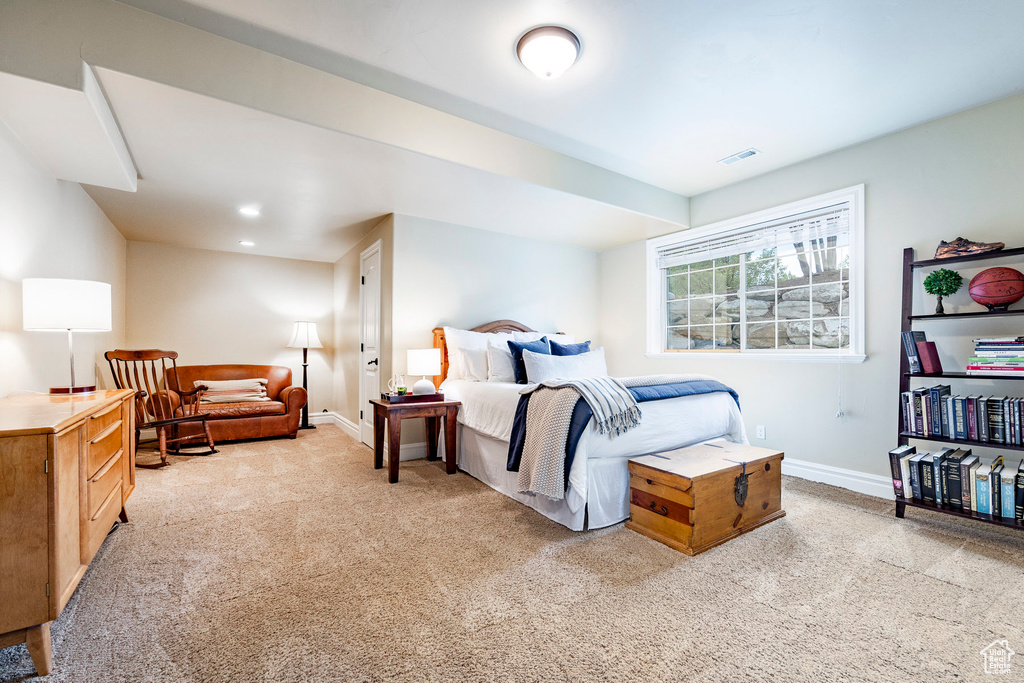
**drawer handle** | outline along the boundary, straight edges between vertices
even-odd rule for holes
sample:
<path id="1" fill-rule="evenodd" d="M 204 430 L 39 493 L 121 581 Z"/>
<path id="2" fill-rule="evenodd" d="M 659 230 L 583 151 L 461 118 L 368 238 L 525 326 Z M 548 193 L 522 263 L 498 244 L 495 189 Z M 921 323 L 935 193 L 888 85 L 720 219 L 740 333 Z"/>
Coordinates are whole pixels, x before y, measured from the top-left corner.
<path id="1" fill-rule="evenodd" d="M 114 432 L 119 430 L 123 421 L 119 420 L 110 425 L 90 441 L 90 445 L 93 445 L 103 440 L 109 436 Z"/>
<path id="2" fill-rule="evenodd" d="M 120 409 L 120 404 L 116 404 L 103 411 L 90 416 L 91 420 L 99 419 L 103 417 L 116 410 Z"/>
<path id="3" fill-rule="evenodd" d="M 655 502 L 652 501 L 649 506 L 650 510 L 660 515 L 664 516 L 668 516 L 668 511 L 665 505 L 659 505 Z M 660 510 L 656 509 L 660 506 Z"/>
<path id="4" fill-rule="evenodd" d="M 90 481 L 94 483 L 99 481 L 119 460 L 123 453 L 123 449 L 119 449 L 93 477 Z"/>

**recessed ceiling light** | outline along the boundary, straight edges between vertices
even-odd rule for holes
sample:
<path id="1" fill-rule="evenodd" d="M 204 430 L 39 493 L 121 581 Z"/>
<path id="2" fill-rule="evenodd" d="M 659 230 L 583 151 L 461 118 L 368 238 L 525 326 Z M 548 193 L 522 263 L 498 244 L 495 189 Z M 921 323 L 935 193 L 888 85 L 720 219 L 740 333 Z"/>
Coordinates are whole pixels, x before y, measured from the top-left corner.
<path id="1" fill-rule="evenodd" d="M 255 243 L 251 241 L 245 240 L 241 240 L 238 242 L 240 246 L 247 247 L 251 247 L 255 246 Z"/>
<path id="2" fill-rule="evenodd" d="M 725 165 L 731 165 L 735 163 L 746 159 L 761 153 L 759 150 L 752 148 L 747 149 L 731 155 L 718 161 L 718 163 Z"/>
<path id="3" fill-rule="evenodd" d="M 259 207 L 249 205 L 251 206 L 245 206 L 239 207 L 238 212 L 242 215 L 248 217 L 258 217 L 261 212 Z"/>
<path id="4" fill-rule="evenodd" d="M 580 42 L 576 35 L 567 29 L 556 26 L 542 26 L 529 31 L 522 36 L 517 45 L 517 55 L 521 63 L 538 77 L 547 80 L 557 78 L 574 64 L 580 52 Z"/>

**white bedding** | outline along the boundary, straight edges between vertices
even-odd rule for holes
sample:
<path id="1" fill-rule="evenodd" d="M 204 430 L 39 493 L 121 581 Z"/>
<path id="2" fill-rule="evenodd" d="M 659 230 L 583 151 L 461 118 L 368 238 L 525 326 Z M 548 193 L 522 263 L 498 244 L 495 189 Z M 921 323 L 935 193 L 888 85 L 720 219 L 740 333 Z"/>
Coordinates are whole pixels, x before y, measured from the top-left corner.
<path id="1" fill-rule="evenodd" d="M 592 420 L 581 437 L 570 472 L 565 504 L 573 517 L 581 520 L 586 505 L 590 528 L 598 528 L 619 522 L 628 517 L 628 477 L 625 473 L 627 458 L 682 447 L 722 437 L 737 443 L 748 443 L 740 412 L 731 395 L 723 392 L 714 393 L 644 402 L 639 405 L 643 415 L 641 425 L 615 438 L 600 434 Z M 523 385 L 494 382 L 470 382 L 462 380 L 448 380 L 441 386 L 445 397 L 463 402 L 457 419 L 463 426 L 488 437 L 504 442 L 505 458 L 515 413 Z M 609 467 L 597 467 L 594 460 L 618 459 L 612 467 L 617 474 L 606 482 L 596 480 L 596 472 Z M 567 523 L 546 510 L 551 506 L 539 502 L 533 508 L 561 523 Z M 505 482 L 482 480 L 508 495 Z M 502 463 L 490 463 L 487 470 L 495 473 Z M 496 460 L 500 449 L 492 448 L 487 451 Z M 516 494 L 517 499 L 530 503 Z"/>

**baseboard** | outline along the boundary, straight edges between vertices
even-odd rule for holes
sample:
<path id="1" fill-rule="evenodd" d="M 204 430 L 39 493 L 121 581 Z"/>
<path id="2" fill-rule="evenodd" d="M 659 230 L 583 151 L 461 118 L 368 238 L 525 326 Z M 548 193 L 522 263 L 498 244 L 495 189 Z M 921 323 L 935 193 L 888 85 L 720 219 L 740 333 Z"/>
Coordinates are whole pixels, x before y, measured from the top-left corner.
<path id="1" fill-rule="evenodd" d="M 329 411 L 310 415 L 311 424 L 328 424 L 336 426 L 343 430 L 346 434 L 358 442 L 360 438 L 358 425 L 336 412 Z M 427 442 L 417 442 L 415 443 L 402 443 L 399 461 L 427 458 Z M 384 454 L 386 459 L 388 452 L 388 446 L 385 441 Z M 443 455 L 443 442 L 439 447 L 439 455 Z"/>
<path id="2" fill-rule="evenodd" d="M 310 416 L 310 422 L 313 424 L 331 424 L 340 428 L 350 437 L 359 440 L 359 432 L 358 427 L 355 423 L 336 412 L 332 411 L 328 411 L 315 414 Z"/>
<path id="3" fill-rule="evenodd" d="M 782 461 L 782 474 L 802 478 L 812 481 L 834 485 L 850 490 L 872 496 L 889 499 L 893 498 L 893 487 L 891 478 L 799 460 L 794 460 L 787 457 Z"/>

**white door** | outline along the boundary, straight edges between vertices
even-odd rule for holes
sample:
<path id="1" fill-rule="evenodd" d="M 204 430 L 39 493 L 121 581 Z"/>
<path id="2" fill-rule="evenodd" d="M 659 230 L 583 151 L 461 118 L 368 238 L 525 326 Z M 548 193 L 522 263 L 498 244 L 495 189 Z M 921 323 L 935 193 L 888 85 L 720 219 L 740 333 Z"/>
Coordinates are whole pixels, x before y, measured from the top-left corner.
<path id="1" fill-rule="evenodd" d="M 380 334 L 381 244 L 379 240 L 360 254 L 360 261 L 360 361 L 361 369 L 360 392 L 360 415 L 359 426 L 360 440 L 372 447 L 374 443 L 373 407 L 368 400 L 380 397 Z"/>

